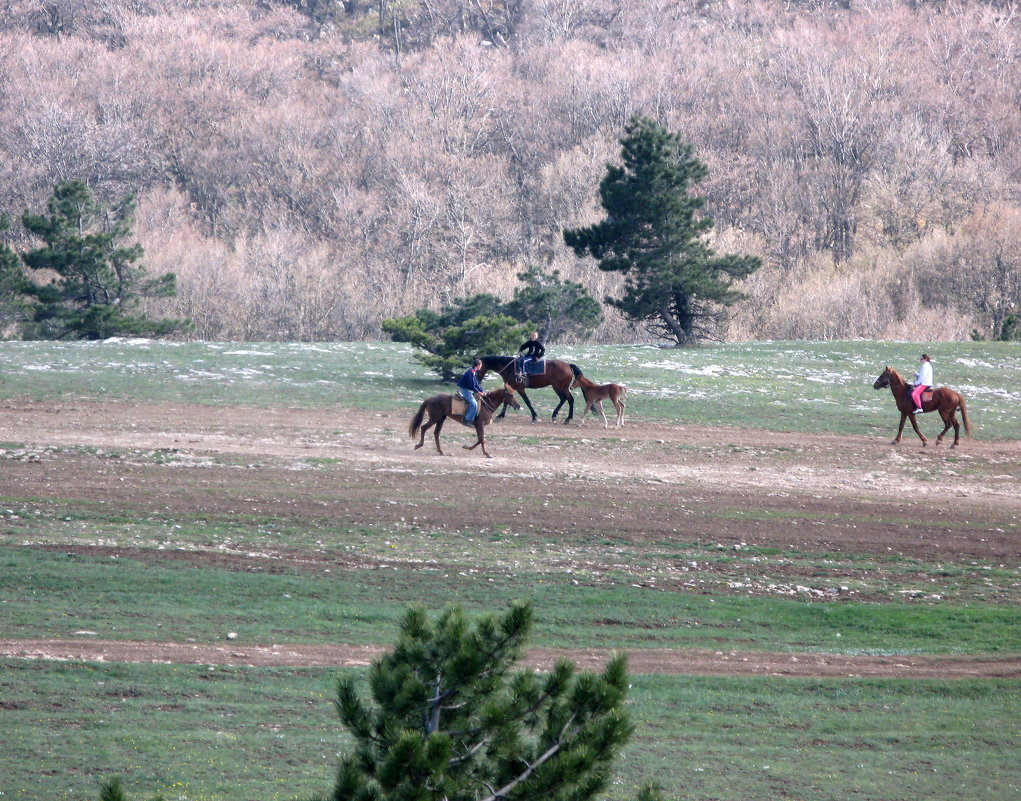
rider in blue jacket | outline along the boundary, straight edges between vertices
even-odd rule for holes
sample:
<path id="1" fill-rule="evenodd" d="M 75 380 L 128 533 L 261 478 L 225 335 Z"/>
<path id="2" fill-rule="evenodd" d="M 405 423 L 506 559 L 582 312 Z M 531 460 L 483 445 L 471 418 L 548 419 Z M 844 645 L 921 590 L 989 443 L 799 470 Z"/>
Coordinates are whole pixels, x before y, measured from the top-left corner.
<path id="1" fill-rule="evenodd" d="M 482 393 L 483 389 L 478 378 L 478 372 L 482 367 L 482 359 L 475 359 L 473 366 L 466 371 L 457 382 L 458 394 L 468 402 L 469 407 L 463 418 L 466 424 L 473 423 L 478 413 L 478 401 L 475 393 Z"/>

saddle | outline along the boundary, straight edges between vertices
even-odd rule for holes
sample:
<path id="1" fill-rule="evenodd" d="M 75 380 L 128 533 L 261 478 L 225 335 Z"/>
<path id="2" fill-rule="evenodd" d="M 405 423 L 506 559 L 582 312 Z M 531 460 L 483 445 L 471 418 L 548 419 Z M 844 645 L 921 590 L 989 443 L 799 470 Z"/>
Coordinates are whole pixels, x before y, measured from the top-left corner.
<path id="1" fill-rule="evenodd" d="M 468 404 L 466 400 L 460 396 L 454 395 L 451 400 L 451 415 L 464 415 L 468 408 Z"/>
<path id="2" fill-rule="evenodd" d="M 546 371 L 546 359 L 536 360 L 529 360 L 523 366 L 520 359 L 515 363 L 517 378 L 526 388 L 529 387 L 529 378 L 532 376 L 538 376 L 543 375 Z"/>

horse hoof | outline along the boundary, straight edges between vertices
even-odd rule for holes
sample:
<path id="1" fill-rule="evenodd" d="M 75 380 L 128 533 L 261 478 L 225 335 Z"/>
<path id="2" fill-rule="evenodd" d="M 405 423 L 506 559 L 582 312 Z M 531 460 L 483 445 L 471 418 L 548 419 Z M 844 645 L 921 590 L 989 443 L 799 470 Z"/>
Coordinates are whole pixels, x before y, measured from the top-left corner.
<path id="1" fill-rule="evenodd" d="M 471 450 L 472 448 L 472 446 L 464 445 L 461 447 L 466 450 Z"/>
<path id="2" fill-rule="evenodd" d="M 484 454 L 485 458 L 489 458 L 489 459 L 493 458 L 492 455 L 488 454 Z"/>

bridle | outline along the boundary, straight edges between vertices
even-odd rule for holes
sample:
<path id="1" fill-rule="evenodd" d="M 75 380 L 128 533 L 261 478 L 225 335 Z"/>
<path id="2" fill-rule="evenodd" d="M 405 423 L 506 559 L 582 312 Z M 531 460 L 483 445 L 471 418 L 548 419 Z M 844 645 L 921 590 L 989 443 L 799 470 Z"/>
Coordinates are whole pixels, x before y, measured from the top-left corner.
<path id="1" fill-rule="evenodd" d="M 512 398 L 513 395 L 505 396 L 504 400 L 495 402 L 495 405 L 490 405 L 484 394 L 480 399 L 481 405 L 485 406 L 488 410 L 492 412 L 496 410 L 502 403 L 506 403 L 508 399 Z M 499 374 L 499 370 L 495 372 Z"/>

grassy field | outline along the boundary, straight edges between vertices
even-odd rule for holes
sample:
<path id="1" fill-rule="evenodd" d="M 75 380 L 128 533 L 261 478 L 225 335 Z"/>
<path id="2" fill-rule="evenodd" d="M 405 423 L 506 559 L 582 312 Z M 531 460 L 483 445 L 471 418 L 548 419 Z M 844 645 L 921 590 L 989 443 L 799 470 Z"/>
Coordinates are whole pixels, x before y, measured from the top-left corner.
<path id="1" fill-rule="evenodd" d="M 279 344 L 168 343 L 144 341 L 108 341 L 96 343 L 0 343 L 0 397 L 122 399 L 310 407 L 341 405 L 371 409 L 390 409 L 416 405 L 428 394 L 447 388 L 430 371 L 413 361 L 411 346 L 391 343 Z M 621 382 L 629 388 L 630 412 L 639 417 L 690 424 L 849 434 L 887 433 L 897 420 L 889 391 L 876 392 L 871 385 L 887 364 L 911 379 L 921 350 L 916 343 L 835 342 L 831 343 L 739 343 L 690 349 L 666 349 L 648 346 L 554 347 L 552 355 L 576 363 L 596 382 Z M 979 438 L 1021 440 L 1021 381 L 1021 343 L 962 343 L 932 345 L 937 384 L 955 387 L 966 395 Z"/>
<path id="2" fill-rule="evenodd" d="M 419 526 L 407 520 L 361 526 L 351 520 L 229 513 L 174 514 L 72 497 L 21 497 L 4 484 L 4 470 L 16 460 L 67 461 L 127 475 L 178 457 L 158 450 L 126 454 L 72 446 L 35 453 L 16 441 L 0 444 L 0 637 L 214 642 L 237 630 L 245 643 L 389 643 L 406 604 L 460 602 L 473 612 L 494 611 L 513 598 L 530 597 L 536 605 L 535 645 L 598 649 L 610 638 L 616 647 L 878 654 L 1021 654 L 1021 565 L 1003 560 L 816 551 L 754 546 L 736 550 L 697 536 L 632 540 L 582 531 L 528 532 L 482 524 L 470 530 Z M 952 798 L 968 801 L 1021 798 L 1021 682 L 1014 680 L 828 680 L 634 675 L 630 709 L 639 730 L 620 761 L 609 799 L 628 801 L 642 782 L 655 778 L 673 799 L 762 799 L 911 801 Z M 345 739 L 331 706 L 339 670 L 107 664 L 0 659 L 0 799 L 98 799 L 98 778 L 120 775 L 138 800 L 160 792 L 170 801 L 289 801 L 327 792 Z M 390 344 L 233 344 L 114 341 L 99 343 L 0 343 L 0 407 L 5 402 L 131 401 L 229 406 L 402 410 L 447 387 L 411 359 L 408 347 Z M 897 424 L 890 395 L 870 386 L 886 363 L 911 376 L 920 348 L 912 343 L 739 343 L 689 350 L 612 346 L 562 348 L 555 355 L 580 364 L 594 380 L 627 383 L 635 419 L 888 438 Z M 1021 344 L 949 343 L 931 347 L 938 381 L 964 391 L 980 440 L 1021 440 Z M 281 548 L 310 559 L 267 570 L 265 561 L 230 567 L 155 556 L 200 551 L 259 554 Z M 834 523 L 823 513 L 762 511 L 758 523 L 775 527 Z M 302 458 L 300 469 L 331 479 L 346 469 L 339 460 Z M 791 575 L 810 577 L 811 596 L 792 586 L 781 593 Z M 246 463 L 253 494 L 262 491 L 258 466 Z M 136 558 L 105 556 L 98 548 L 131 548 Z M 527 436 L 553 442 L 559 431 L 548 427 Z M 949 456 L 935 469 L 969 469 Z M 721 520 L 733 512 L 722 507 L 710 511 Z M 553 408 L 545 389 L 538 408 Z M 586 573 L 586 563 L 610 567 Z"/>
<path id="3" fill-rule="evenodd" d="M 1016 757 L 1021 740 L 1021 689 L 1017 682 L 852 681 L 634 676 L 629 709 L 638 731 L 621 758 L 609 799 L 633 799 L 638 786 L 647 781 L 662 782 L 669 798 L 711 799 L 786 798 L 821 801 L 847 797 L 889 800 L 951 798 L 966 801 L 1014 798 L 1021 783 L 1021 765 Z M 85 664 L 0 660 L 4 723 L 0 767 L 0 789 L 5 799 L 98 799 L 98 776 L 122 775 L 134 798 L 159 790 L 169 800 L 216 801 L 306 799 L 330 791 L 339 753 L 348 743 L 331 707 L 339 671 L 195 666 Z"/>

